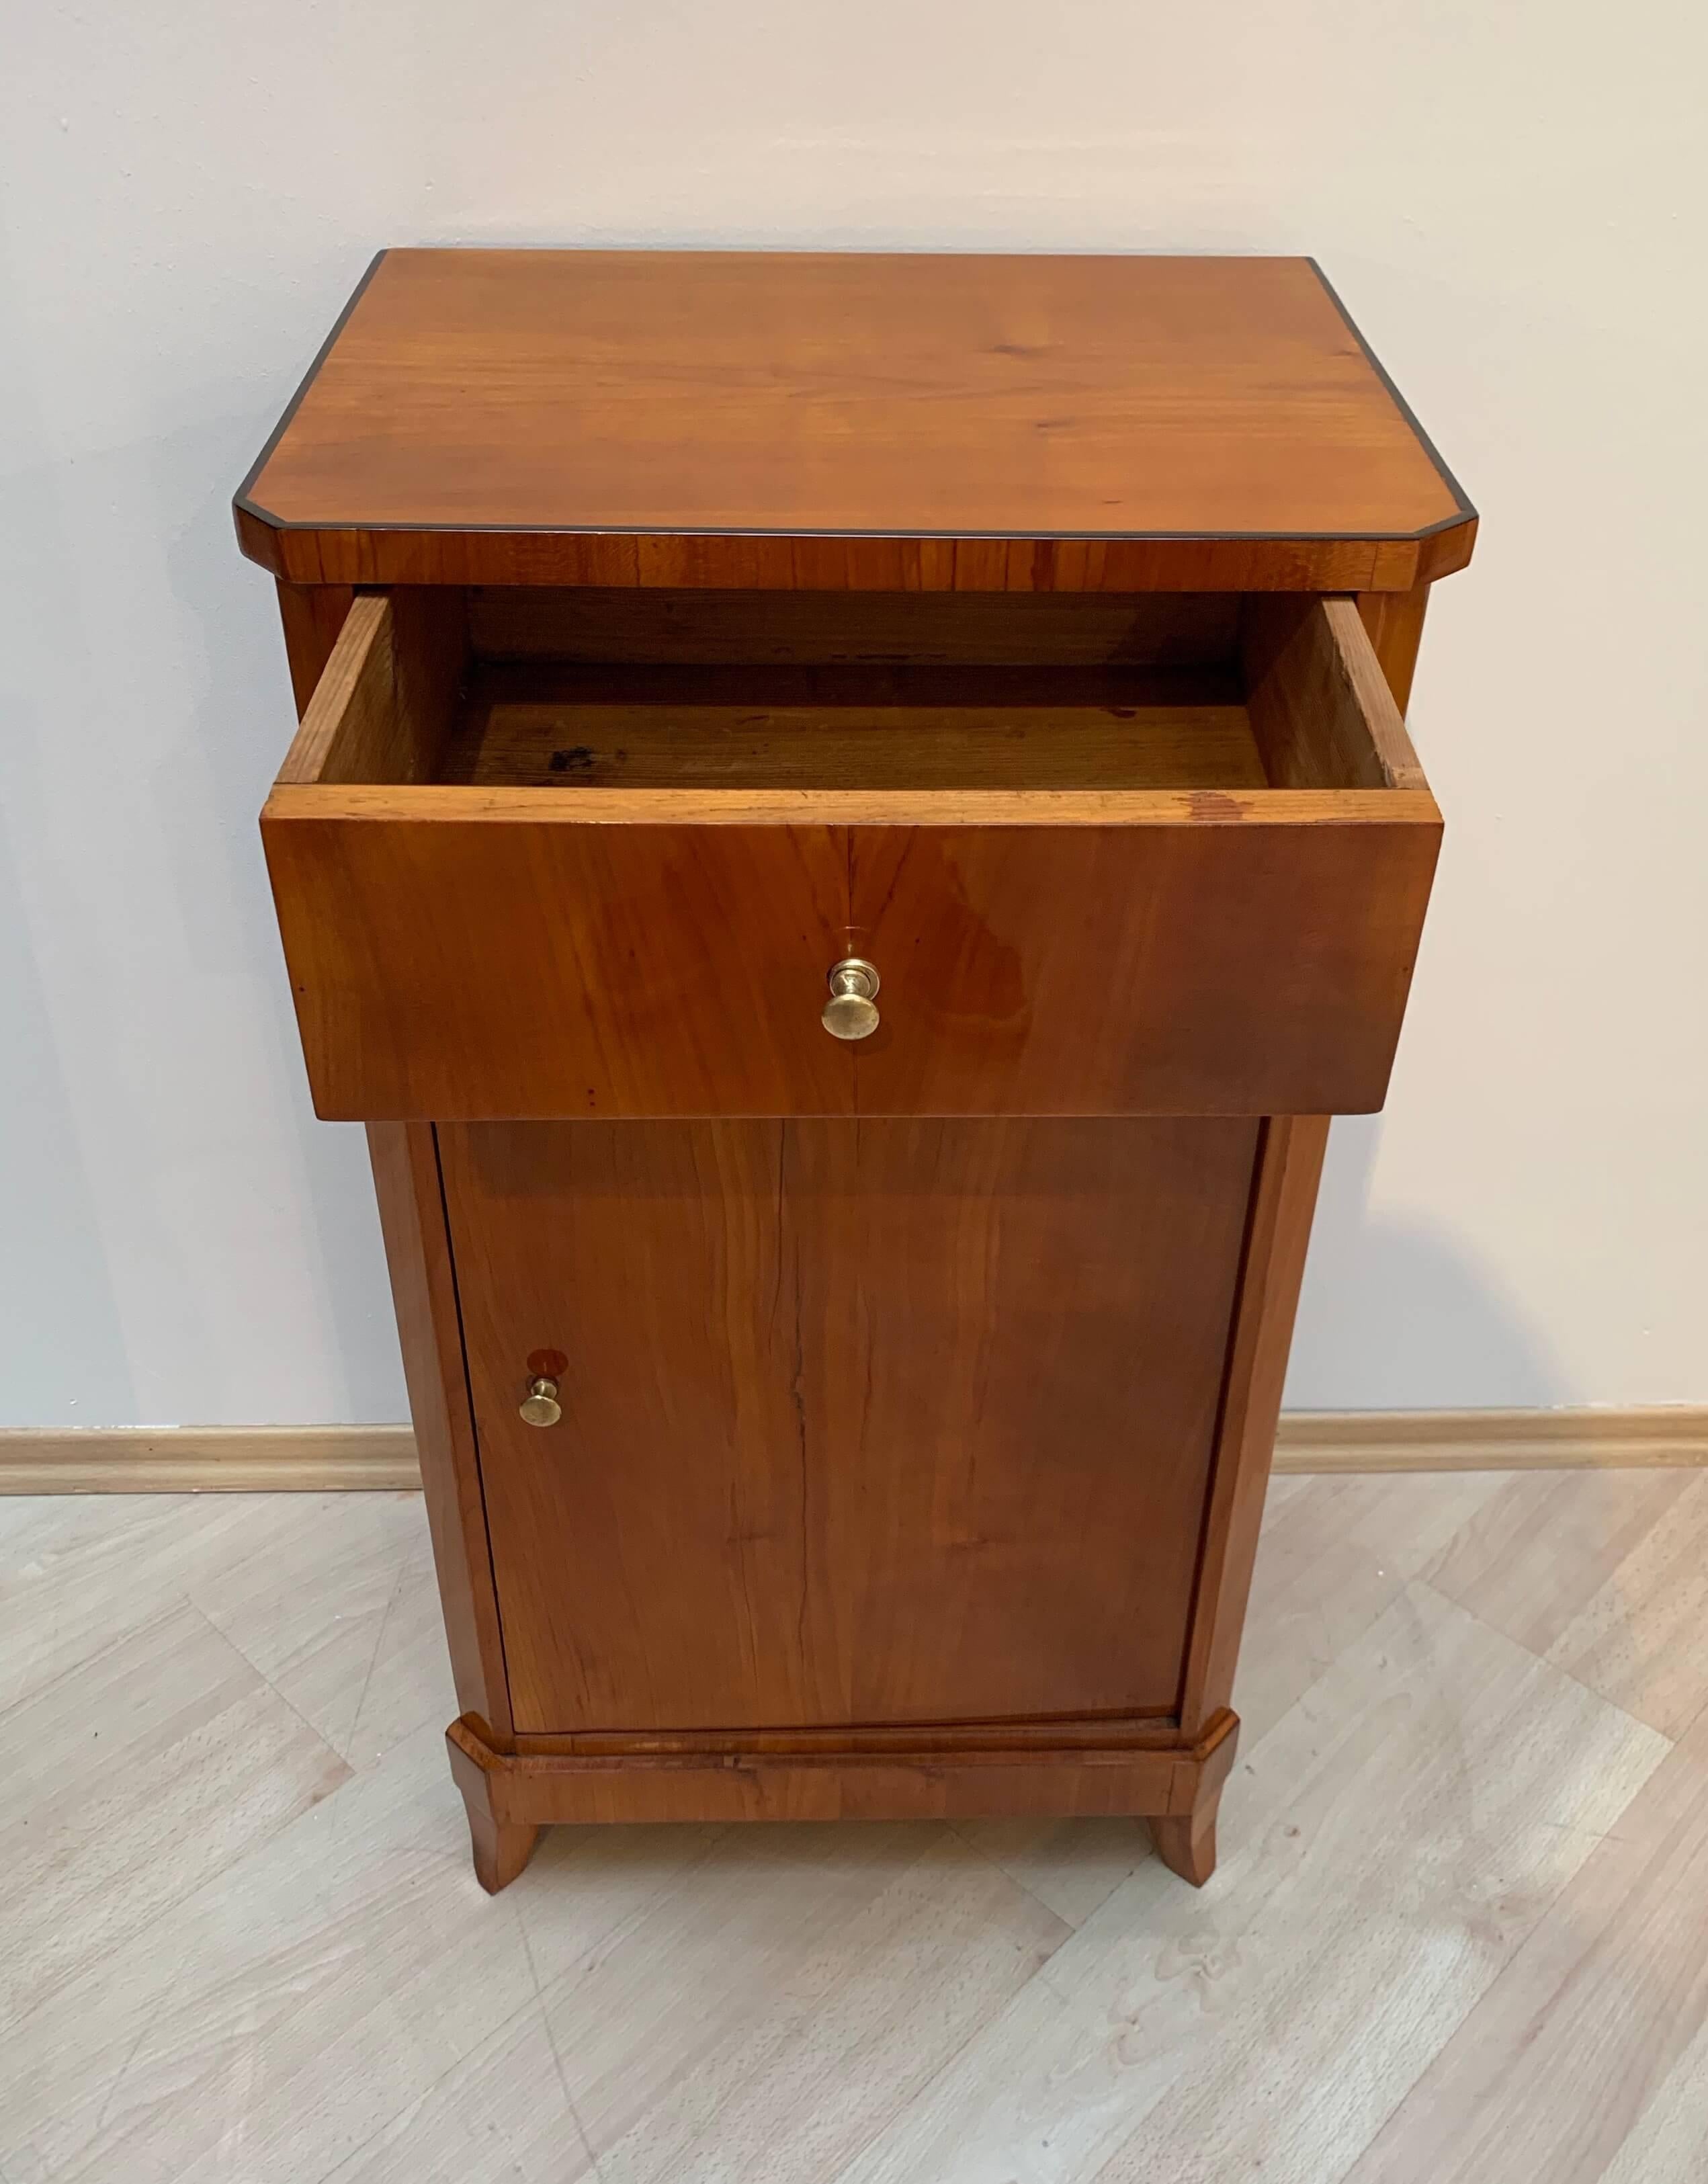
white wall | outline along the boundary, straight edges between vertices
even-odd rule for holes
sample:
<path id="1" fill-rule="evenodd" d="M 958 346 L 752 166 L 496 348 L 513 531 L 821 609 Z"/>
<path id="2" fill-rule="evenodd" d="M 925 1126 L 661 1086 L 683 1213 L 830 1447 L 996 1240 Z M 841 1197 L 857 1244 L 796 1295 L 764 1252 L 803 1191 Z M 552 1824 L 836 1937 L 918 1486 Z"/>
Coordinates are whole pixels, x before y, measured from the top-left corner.
<path id="1" fill-rule="evenodd" d="M 1288 1400 L 1321 1407 L 1705 1401 L 1708 680 L 1700 605 L 1708 574 L 1708 174 L 1700 114 L 1708 35 L 1695 0 L 1199 3 L 1012 0 L 516 0 L 500 8 L 426 0 L 36 2 L 14 13 L 0 108 L 4 262 L 0 264 L 0 959 L 4 961 L 0 1423 L 285 1422 L 401 1417 L 401 1382 L 359 1133 L 313 1122 L 302 1082 L 253 822 L 292 722 L 270 582 L 236 554 L 228 498 L 368 257 L 381 243 L 431 241 L 1305 251 L 1316 254 L 1484 514 L 1477 561 L 1437 593 L 1412 716 L 1450 832 L 1388 1117 L 1338 1124 Z"/>

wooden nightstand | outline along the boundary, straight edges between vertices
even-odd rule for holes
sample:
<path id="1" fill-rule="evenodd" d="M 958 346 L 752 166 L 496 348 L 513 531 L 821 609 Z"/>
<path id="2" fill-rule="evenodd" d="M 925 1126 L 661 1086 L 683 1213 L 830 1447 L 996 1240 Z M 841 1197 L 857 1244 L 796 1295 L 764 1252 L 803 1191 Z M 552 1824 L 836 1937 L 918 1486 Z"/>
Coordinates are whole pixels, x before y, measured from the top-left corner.
<path id="1" fill-rule="evenodd" d="M 485 1885 L 503 1886 L 548 1821 L 1105 1813 L 1149 1815 L 1169 1864 L 1202 1881 L 1237 1731 L 1230 1691 L 1327 1117 L 1383 1101 L 1436 858 L 1440 820 L 1401 721 L 1430 582 L 1467 561 L 1476 519 L 1309 260 L 392 251 L 376 261 L 236 504 L 243 549 L 276 575 L 302 723 L 262 822 L 316 1111 L 368 1123 L 460 1706 L 448 1737 Z"/>

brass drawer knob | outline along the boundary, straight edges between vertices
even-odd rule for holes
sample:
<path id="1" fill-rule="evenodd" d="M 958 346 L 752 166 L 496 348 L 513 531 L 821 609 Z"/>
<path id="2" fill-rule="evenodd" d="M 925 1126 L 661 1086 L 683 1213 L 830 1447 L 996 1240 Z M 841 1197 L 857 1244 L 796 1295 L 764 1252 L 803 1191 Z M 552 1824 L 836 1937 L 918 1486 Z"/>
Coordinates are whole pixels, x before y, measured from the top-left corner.
<path id="1" fill-rule="evenodd" d="M 881 1018 L 874 1000 L 880 986 L 879 974 L 872 965 L 860 959 L 848 957 L 836 964 L 829 973 L 828 982 L 832 997 L 823 1009 L 821 1020 L 826 1029 L 834 1037 L 848 1042 L 865 1039 L 876 1030 Z"/>
<path id="2" fill-rule="evenodd" d="M 519 1407 L 520 1417 L 531 1426 L 543 1428 L 555 1425 L 562 1417 L 561 1407 L 558 1400 L 559 1383 L 555 1378 L 540 1374 L 531 1379 L 528 1394 Z"/>

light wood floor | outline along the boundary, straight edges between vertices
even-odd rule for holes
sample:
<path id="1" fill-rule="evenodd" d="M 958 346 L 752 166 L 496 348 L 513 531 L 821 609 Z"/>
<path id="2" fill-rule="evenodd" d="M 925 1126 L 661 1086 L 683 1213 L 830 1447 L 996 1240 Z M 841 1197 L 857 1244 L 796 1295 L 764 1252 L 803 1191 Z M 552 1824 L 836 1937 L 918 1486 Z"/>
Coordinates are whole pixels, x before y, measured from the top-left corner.
<path id="1" fill-rule="evenodd" d="M 556 1830 L 510 1891 L 490 1902 L 476 1887 L 440 1735 L 453 1710 L 420 1501 L 404 1494 L 0 1502 L 0 2177 L 7 2184 L 1683 2184 L 1708 2172 L 1708 1473 L 1649 1472 L 1280 1479 L 1274 1488 L 1238 1700 L 1247 1728 L 1223 1807 L 1223 1866 L 1202 1895 L 1171 1878 L 1132 1823 Z"/>

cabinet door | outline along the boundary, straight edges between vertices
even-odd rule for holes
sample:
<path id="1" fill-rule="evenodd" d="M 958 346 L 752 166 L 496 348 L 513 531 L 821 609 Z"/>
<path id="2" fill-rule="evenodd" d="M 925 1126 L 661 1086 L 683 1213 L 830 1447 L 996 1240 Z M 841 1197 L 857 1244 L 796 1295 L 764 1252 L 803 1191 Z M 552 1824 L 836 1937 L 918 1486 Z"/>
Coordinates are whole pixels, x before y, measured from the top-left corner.
<path id="1" fill-rule="evenodd" d="M 438 1133 L 515 1728 L 530 1732 L 725 1729 L 1168 1713 L 1176 1707 L 1258 1127 L 1248 1119 L 1020 1119 L 448 1124 Z M 520 1420 L 532 1352 L 562 1352 L 562 1420 L 542 1429 Z"/>

